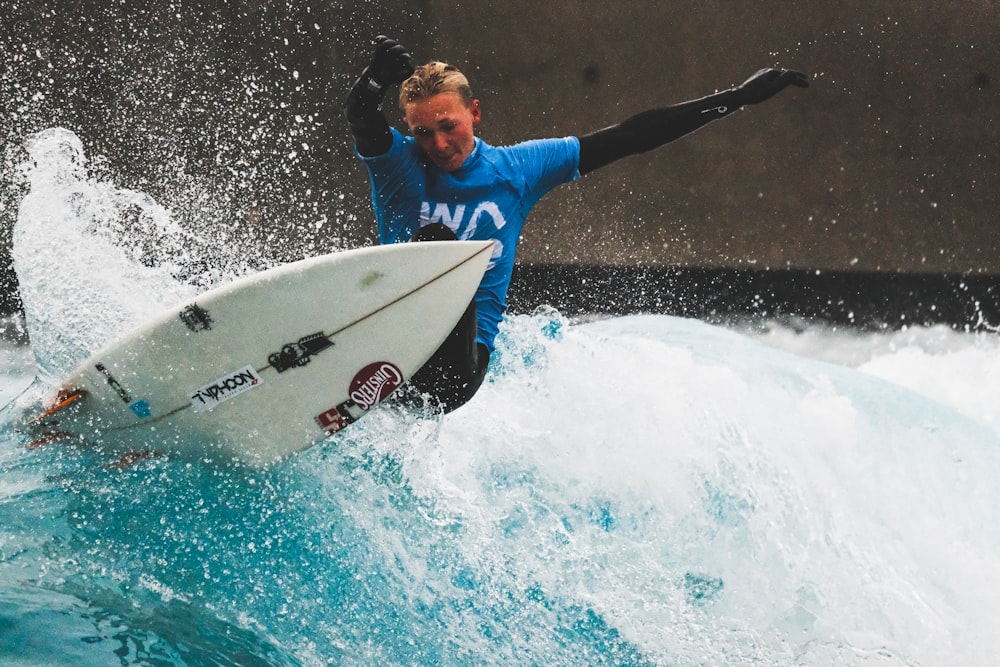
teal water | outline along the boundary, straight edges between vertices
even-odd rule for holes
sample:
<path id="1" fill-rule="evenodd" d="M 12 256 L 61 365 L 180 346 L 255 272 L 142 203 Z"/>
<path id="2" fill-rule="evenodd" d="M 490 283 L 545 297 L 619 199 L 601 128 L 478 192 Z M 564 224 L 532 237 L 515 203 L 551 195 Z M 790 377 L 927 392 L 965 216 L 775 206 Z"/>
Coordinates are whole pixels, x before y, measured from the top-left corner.
<path id="1" fill-rule="evenodd" d="M 320 445 L 265 470 L 219 467 L 161 458 L 113 471 L 100 451 L 52 445 L 30 450 L 16 429 L 18 401 L 0 415 L 0 665 L 990 665 L 1000 653 L 1000 520 L 1000 432 L 998 344 L 993 335 L 921 329 L 872 336 L 811 326 L 795 330 L 772 324 L 744 331 L 653 314 L 583 322 L 544 310 L 506 319 L 488 380 L 473 402 L 442 419 L 383 409 Z M 0 399 L 8 403 L 37 375 L 29 395 L 160 304 L 154 302 L 195 288 L 172 279 L 168 262 L 143 262 L 111 223 L 127 215 L 182 246 L 185 236 L 152 201 L 87 177 L 82 149 L 58 132 L 32 167 L 32 188 L 14 234 L 29 345 L 15 340 L 19 322 L 8 321 Z M 59 277 L 78 275 L 76 300 L 66 300 Z"/>

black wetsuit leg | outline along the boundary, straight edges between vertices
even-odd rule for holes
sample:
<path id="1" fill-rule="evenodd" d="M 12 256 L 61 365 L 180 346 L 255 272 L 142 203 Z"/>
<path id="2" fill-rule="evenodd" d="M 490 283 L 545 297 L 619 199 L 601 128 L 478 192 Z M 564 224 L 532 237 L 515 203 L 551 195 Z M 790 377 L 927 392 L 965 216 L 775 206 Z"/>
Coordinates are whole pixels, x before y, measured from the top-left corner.
<path id="1" fill-rule="evenodd" d="M 473 299 L 449 336 L 429 360 L 409 381 L 410 388 L 429 398 L 433 407 L 447 413 L 461 406 L 471 399 L 483 382 L 490 357 L 489 349 L 476 340 L 478 332 L 475 303 Z M 436 223 L 423 227 L 414 237 L 413 241 L 457 240 L 453 231 L 443 224 Z M 403 392 L 406 403 L 413 403 L 415 398 L 411 392 Z"/>

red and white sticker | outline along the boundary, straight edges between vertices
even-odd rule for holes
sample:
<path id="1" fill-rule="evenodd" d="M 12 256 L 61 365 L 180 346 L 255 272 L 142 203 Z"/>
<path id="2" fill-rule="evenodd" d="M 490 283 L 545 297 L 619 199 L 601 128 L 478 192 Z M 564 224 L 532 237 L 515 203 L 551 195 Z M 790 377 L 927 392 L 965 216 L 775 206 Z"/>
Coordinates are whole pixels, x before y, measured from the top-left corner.
<path id="1" fill-rule="evenodd" d="M 354 377 L 349 387 L 350 397 L 358 407 L 364 410 L 368 410 L 379 403 L 404 382 L 403 374 L 392 362 L 382 361 L 370 364 L 361 369 Z"/>
<path id="2" fill-rule="evenodd" d="M 320 427 L 329 434 L 333 434 L 341 430 L 354 421 L 353 419 L 343 414 L 336 407 L 328 410 L 322 413 L 315 418 Z"/>

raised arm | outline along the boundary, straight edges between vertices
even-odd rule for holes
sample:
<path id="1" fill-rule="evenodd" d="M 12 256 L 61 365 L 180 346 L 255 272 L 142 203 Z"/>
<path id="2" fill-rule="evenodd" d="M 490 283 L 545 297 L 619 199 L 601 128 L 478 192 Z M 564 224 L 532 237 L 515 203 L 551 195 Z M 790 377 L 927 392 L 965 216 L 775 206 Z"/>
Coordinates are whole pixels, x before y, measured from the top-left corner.
<path id="1" fill-rule="evenodd" d="M 388 121 L 380 110 L 387 86 L 400 83 L 412 75 L 414 68 L 411 56 L 407 49 L 396 41 L 385 36 L 378 36 L 370 65 L 364 70 L 353 86 L 345 102 L 343 109 L 355 141 L 356 148 L 362 156 L 371 157 L 386 153 L 393 144 Z"/>
<path id="2" fill-rule="evenodd" d="M 580 173 L 585 174 L 624 157 L 649 151 L 686 135 L 713 121 L 729 115 L 747 105 L 763 102 L 790 85 L 809 87 L 808 78 L 799 71 L 769 68 L 760 70 L 740 86 L 699 99 L 640 113 L 618 124 L 580 137 Z"/>

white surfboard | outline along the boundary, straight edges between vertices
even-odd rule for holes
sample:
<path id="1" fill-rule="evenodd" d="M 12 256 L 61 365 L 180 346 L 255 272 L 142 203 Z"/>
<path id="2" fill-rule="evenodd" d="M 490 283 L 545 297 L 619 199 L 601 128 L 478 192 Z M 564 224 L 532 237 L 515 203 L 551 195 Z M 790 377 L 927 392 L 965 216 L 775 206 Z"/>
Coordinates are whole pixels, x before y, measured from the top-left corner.
<path id="1" fill-rule="evenodd" d="M 473 297 L 489 261 L 493 244 L 488 241 L 441 241 L 369 247 L 302 260 L 237 280 L 178 305 L 91 357 L 60 384 L 60 393 L 33 425 L 34 433 L 106 445 L 117 451 L 146 450 L 264 465 L 314 444 L 362 417 L 422 366 L 452 330 Z"/>

